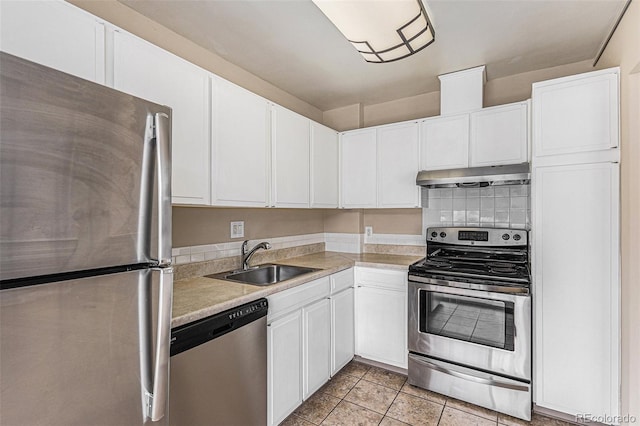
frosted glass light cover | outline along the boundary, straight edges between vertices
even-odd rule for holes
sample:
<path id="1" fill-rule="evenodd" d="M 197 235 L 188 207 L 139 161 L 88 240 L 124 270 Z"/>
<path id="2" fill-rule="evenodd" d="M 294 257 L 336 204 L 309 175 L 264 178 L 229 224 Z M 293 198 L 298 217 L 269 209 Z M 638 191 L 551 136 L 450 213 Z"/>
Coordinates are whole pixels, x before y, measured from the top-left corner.
<path id="1" fill-rule="evenodd" d="M 421 0 L 312 0 L 316 5 L 342 33 L 362 55 L 366 61 L 375 63 L 390 62 L 407 57 L 423 49 L 435 40 L 435 33 Z"/>

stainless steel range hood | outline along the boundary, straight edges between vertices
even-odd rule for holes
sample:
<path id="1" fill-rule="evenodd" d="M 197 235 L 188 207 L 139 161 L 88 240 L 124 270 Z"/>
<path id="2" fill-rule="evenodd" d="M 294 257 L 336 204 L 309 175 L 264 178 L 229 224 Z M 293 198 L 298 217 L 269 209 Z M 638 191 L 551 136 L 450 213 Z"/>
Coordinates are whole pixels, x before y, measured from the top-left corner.
<path id="1" fill-rule="evenodd" d="M 419 172 L 416 179 L 416 184 L 423 187 L 429 188 L 474 187 L 496 185 L 525 184 L 530 182 L 530 167 L 529 163 L 521 163 L 523 164 L 466 168 L 442 170 L 424 171 Z"/>

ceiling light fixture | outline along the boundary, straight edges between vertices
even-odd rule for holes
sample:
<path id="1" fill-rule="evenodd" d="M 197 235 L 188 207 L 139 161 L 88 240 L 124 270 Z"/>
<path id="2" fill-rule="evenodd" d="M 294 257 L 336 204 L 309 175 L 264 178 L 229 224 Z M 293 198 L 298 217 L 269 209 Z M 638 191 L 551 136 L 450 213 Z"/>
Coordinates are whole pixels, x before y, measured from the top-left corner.
<path id="1" fill-rule="evenodd" d="M 317 6 L 354 46 L 367 62 L 376 63 L 392 62 L 413 55 L 426 47 L 434 41 L 435 33 L 425 8 L 421 0 L 311 0 Z"/>

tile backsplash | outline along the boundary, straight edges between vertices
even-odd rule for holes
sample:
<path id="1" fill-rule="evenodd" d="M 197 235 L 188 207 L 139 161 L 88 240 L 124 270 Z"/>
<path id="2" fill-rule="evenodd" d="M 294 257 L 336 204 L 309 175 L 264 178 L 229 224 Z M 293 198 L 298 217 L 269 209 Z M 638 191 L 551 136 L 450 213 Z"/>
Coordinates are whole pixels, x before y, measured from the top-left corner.
<path id="1" fill-rule="evenodd" d="M 428 199 L 426 213 L 427 226 L 473 226 L 507 228 L 524 228 L 529 229 L 530 221 L 530 185 L 491 186 L 482 188 L 464 188 L 430 189 L 426 190 Z"/>

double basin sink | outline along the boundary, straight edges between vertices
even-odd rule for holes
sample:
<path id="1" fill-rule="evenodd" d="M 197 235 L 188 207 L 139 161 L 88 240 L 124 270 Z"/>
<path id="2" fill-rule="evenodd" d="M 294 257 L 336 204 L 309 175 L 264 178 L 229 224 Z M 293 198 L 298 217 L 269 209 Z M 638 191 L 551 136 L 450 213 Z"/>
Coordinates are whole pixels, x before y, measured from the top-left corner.
<path id="1" fill-rule="evenodd" d="M 312 272 L 318 271 L 319 269 L 286 265 L 274 264 L 267 264 L 246 270 L 227 272 L 216 274 L 206 276 L 212 278 L 219 279 L 253 285 L 262 286 L 266 286 L 274 284 Z"/>

